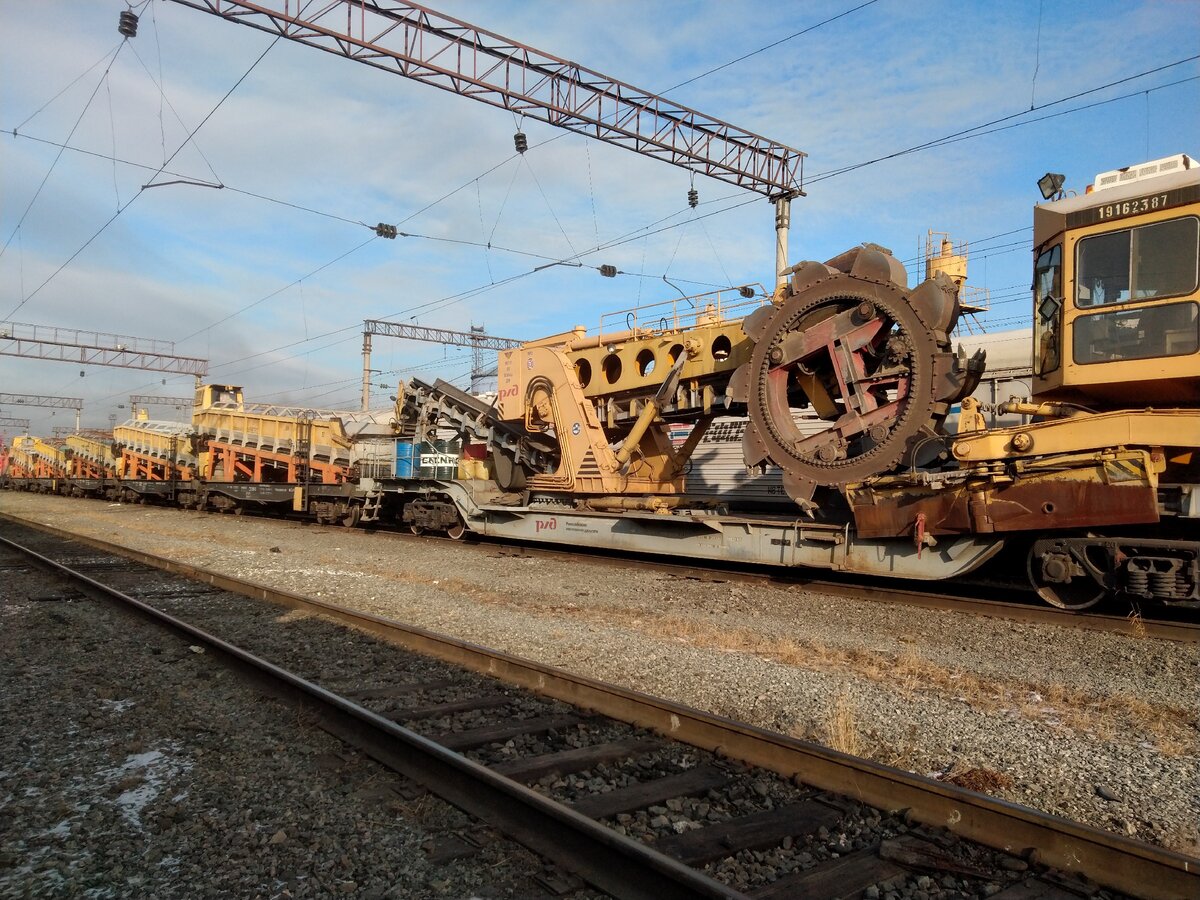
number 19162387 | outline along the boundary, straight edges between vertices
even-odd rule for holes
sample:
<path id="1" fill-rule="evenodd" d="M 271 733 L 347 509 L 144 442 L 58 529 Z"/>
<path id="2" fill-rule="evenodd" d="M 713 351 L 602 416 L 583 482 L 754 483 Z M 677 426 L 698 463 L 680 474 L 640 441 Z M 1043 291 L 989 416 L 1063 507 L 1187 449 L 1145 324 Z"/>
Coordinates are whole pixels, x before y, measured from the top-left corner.
<path id="1" fill-rule="evenodd" d="M 1097 211 L 1100 219 L 1102 220 L 1148 212 L 1166 208 L 1167 204 L 1167 193 L 1145 197 L 1099 207 Z"/>

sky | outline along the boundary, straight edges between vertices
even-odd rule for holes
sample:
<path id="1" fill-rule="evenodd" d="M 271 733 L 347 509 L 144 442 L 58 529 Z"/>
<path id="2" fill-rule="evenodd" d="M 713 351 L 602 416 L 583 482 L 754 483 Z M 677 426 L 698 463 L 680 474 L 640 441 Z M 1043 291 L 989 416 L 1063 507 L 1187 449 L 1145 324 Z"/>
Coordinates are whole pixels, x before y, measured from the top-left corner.
<path id="1" fill-rule="evenodd" d="M 178 355 L 209 359 L 209 381 L 243 385 L 248 399 L 356 409 L 360 388 L 362 319 L 373 317 L 527 340 L 598 322 L 603 313 L 736 285 L 774 283 L 774 209 L 757 194 L 698 175 L 699 207 L 686 203 L 692 177 L 685 169 L 295 43 L 165 0 L 141 2 L 138 35 L 121 45 L 118 0 L 0 0 L 0 320 L 99 331 L 172 342 Z M 970 285 L 989 291 L 992 308 L 973 325 L 993 332 L 1028 326 L 1032 211 L 1041 174 L 1058 171 L 1079 192 L 1101 171 L 1200 148 L 1199 0 L 930 2 L 840 0 L 803 2 L 578 2 L 441 0 L 438 10 L 805 152 L 805 197 L 793 201 L 789 260 L 828 259 L 864 241 L 890 247 L 917 283 L 927 230 L 946 231 L 970 248 Z M 81 397 L 85 428 L 127 418 L 130 393 L 189 396 L 192 377 L 0 356 L 0 392 Z M 385 405 L 399 378 L 445 378 L 466 387 L 473 360 L 466 348 L 375 338 L 373 405 Z M 71 412 L 0 406 L 0 414 L 31 419 L 34 434 L 74 423 Z M 833 173 L 990 123 L 960 140 Z M 225 184 L 221 190 L 185 183 L 141 188 L 167 159 L 169 172 L 154 179 Z M 411 237 L 379 239 L 367 225 L 394 223 Z M 516 128 L 528 135 L 529 152 L 514 153 Z M 623 274 L 603 279 L 599 265 L 613 265 Z"/>

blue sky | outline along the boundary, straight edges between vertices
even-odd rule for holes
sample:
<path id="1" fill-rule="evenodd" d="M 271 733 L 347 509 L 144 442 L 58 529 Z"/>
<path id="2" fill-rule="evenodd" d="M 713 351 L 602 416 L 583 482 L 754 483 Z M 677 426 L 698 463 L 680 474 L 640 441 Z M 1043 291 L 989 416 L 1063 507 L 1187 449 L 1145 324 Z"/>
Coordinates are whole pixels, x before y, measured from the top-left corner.
<path id="1" fill-rule="evenodd" d="M 773 211 L 764 199 L 700 219 L 754 196 L 703 176 L 695 179 L 702 203 L 695 215 L 687 208 L 687 171 L 572 134 L 529 120 L 523 126 L 533 148 L 522 158 L 513 154 L 511 113 L 281 40 L 178 154 L 169 169 L 315 210 L 306 212 L 242 194 L 180 185 L 150 189 L 10 318 L 176 341 L 178 353 L 211 359 L 211 379 L 244 384 L 248 397 L 337 406 L 357 403 L 362 318 L 389 316 L 462 331 L 474 322 L 501 336 L 531 338 L 597 322 L 602 312 L 679 296 L 662 275 L 689 294 L 724 285 L 773 281 Z M 880 243 L 911 261 L 930 227 L 972 243 L 971 283 L 993 292 L 992 331 L 1026 324 L 1031 211 L 1041 174 L 1058 170 L 1079 191 L 1100 171 L 1180 152 L 1200 153 L 1200 83 L 1194 61 L 1007 121 L 1008 125 L 1106 100 L 1102 105 L 893 159 L 820 181 L 814 177 L 1200 54 L 1200 2 L 879 2 L 672 91 L 679 83 L 855 6 L 856 2 L 517 3 L 458 0 L 436 4 L 444 12 L 670 98 L 808 153 L 809 196 L 794 203 L 790 259 L 826 259 L 862 241 Z M 148 171 L 67 150 L 26 215 L 26 208 L 59 151 L 41 138 L 71 146 L 158 167 L 271 43 L 269 36 L 163 0 L 151 0 L 135 37 L 102 77 L 105 63 L 78 77 L 117 48 L 119 1 L 0 0 L 0 242 L 11 240 L 0 260 L 0 319 L 53 274 L 145 181 Z M 116 369 L 0 358 L 0 391 L 83 396 L 85 425 L 104 426 L 130 393 L 187 394 L 192 379 Z M 462 349 L 377 339 L 374 361 L 383 384 L 411 374 L 464 380 L 471 357 Z M 463 239 L 560 259 L 658 222 L 675 227 L 582 258 L 633 273 L 606 280 L 589 268 L 554 267 L 526 276 L 542 259 L 446 241 Z M 377 241 L 360 223 L 381 220 L 423 237 Z M 70 420 L 25 409 L 41 432 Z"/>

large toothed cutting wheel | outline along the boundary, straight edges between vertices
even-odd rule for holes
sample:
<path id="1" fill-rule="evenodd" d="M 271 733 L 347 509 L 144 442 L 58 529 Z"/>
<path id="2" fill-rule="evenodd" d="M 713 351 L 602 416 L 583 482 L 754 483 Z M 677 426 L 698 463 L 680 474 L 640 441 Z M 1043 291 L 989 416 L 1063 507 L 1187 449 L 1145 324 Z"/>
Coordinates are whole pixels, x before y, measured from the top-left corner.
<path id="1" fill-rule="evenodd" d="M 960 315 L 956 285 L 942 274 L 909 292 L 904 267 L 881 247 L 858 247 L 824 264 L 812 262 L 798 266 L 780 305 L 764 307 L 746 319 L 743 328 L 756 345 L 750 362 L 739 369 L 731 383 L 732 399 L 748 404 L 749 422 L 742 447 L 748 467 L 770 462 L 784 469 L 784 488 L 801 506 L 809 503 L 817 486 L 842 487 L 905 464 L 924 464 L 943 449 L 937 438 L 950 405 L 973 391 L 983 370 L 982 356 L 968 362 L 954 355 L 947 335 Z M 815 435 L 798 427 L 796 419 L 810 408 L 832 425 Z"/>

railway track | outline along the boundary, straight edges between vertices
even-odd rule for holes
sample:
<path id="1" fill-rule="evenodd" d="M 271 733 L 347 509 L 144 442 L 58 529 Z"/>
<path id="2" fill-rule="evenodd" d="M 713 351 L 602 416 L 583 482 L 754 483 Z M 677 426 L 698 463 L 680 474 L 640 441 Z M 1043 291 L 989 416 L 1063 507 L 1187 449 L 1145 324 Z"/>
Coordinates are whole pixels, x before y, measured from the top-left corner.
<path id="1" fill-rule="evenodd" d="M 874 602 L 904 604 L 924 608 L 988 616 L 1028 624 L 1043 624 L 1191 643 L 1200 642 L 1200 622 L 1186 617 L 1186 612 L 1160 617 L 1100 612 L 1073 612 L 1048 606 L 1023 585 L 985 583 L 918 583 L 881 579 L 847 573 L 811 574 L 809 570 L 767 570 L 731 562 L 720 565 L 693 559 L 684 564 L 656 557 L 632 557 L 583 547 L 568 551 L 538 544 L 503 541 L 472 535 L 469 540 L 456 540 L 434 533 L 415 535 L 385 527 L 356 528 L 348 532 L 338 525 L 315 525 L 304 520 L 304 526 L 404 542 L 437 540 L 456 543 L 469 553 L 474 546 L 512 556 L 536 556 L 553 559 L 576 559 L 584 555 L 590 562 L 622 568 L 671 573 L 682 579 L 785 585 L 791 585 L 837 597 Z M 32 525 L 32 520 L 8 513 L 0 513 L 0 518 Z M 998 599 L 1014 595 L 1020 599 Z"/>
<path id="2" fill-rule="evenodd" d="M 1047 624 L 1121 634 L 1152 637 L 1189 643 L 1200 642 L 1200 623 L 1182 618 L 1147 618 L 1141 615 L 1106 613 L 1073 612 L 1048 606 L 1026 588 L 988 583 L 967 584 L 921 583 L 885 581 L 855 574 L 823 573 L 816 578 L 795 570 L 773 571 L 742 567 L 735 563 L 716 565 L 702 561 L 690 562 L 686 565 L 655 558 L 634 558 L 583 548 L 573 553 L 534 544 L 517 544 L 488 541 L 488 547 L 509 547 L 514 555 L 544 555 L 566 559 L 585 554 L 590 561 L 626 569 L 634 568 L 674 573 L 680 578 L 712 581 L 721 580 L 792 585 L 838 597 L 884 603 L 900 603 L 919 607 L 990 616 L 1028 624 Z M 996 594 L 1002 592 L 1028 595 L 1020 600 L 1002 600 L 978 594 Z M 379 531 L 400 540 L 423 540 L 429 538 Z M 964 589 L 979 591 L 973 595 Z"/>
<path id="3" fill-rule="evenodd" d="M 1194 859 L 681 706 L 358 612 L 90 539 L 72 543 L 62 534 L 4 525 L 42 565 L 74 581 L 88 594 L 116 600 L 199 645 L 316 715 L 324 727 L 573 873 L 557 886 L 566 892 L 579 879 L 619 897 L 822 897 L 867 891 L 945 891 L 951 896 L 996 896 L 1002 899 L 1083 897 L 1095 889 L 1078 876 L 1141 897 L 1186 897 L 1200 890 Z M 275 604 L 328 618 L 329 647 L 350 645 L 340 624 L 385 641 L 356 665 L 352 654 L 316 660 L 293 654 Z M 433 656 L 445 664 L 439 672 L 410 664 L 410 652 Z"/>

